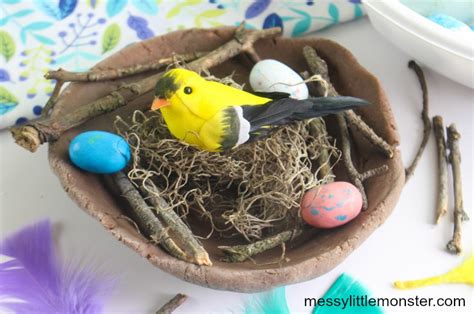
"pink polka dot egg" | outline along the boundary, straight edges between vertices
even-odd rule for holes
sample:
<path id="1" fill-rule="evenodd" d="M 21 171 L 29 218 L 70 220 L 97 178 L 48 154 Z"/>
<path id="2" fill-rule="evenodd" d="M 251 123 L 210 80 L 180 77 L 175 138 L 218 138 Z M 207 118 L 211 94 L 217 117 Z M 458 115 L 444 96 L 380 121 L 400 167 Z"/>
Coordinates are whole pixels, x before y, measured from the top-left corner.
<path id="1" fill-rule="evenodd" d="M 346 182 L 340 181 L 326 184 L 319 187 L 308 190 L 304 195 L 301 204 L 301 216 L 306 223 L 318 228 L 334 228 L 345 224 L 354 219 L 360 213 L 362 206 L 362 197 L 360 192 L 353 184 Z"/>

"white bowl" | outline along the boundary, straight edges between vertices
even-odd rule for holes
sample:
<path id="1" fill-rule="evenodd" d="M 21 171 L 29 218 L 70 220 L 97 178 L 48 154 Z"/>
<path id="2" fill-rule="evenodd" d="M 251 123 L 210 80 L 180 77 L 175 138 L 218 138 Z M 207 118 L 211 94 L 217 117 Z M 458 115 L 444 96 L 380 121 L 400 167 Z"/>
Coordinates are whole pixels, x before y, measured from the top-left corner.
<path id="1" fill-rule="evenodd" d="M 474 88 L 474 32 L 456 32 L 445 28 L 433 22 L 397 1 L 365 0 L 363 2 L 371 22 L 376 29 L 394 44 L 414 58 L 418 62 L 445 76 L 470 88 Z"/>

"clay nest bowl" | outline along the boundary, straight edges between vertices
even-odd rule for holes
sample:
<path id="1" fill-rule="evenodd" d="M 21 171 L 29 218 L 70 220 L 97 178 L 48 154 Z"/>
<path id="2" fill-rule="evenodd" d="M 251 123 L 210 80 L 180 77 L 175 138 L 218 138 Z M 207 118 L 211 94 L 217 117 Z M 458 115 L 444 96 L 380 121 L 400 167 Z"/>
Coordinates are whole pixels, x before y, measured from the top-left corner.
<path id="1" fill-rule="evenodd" d="M 366 170 L 387 164 L 389 169 L 384 175 L 371 178 L 365 182 L 369 208 L 348 224 L 338 228 L 319 232 L 315 235 L 302 236 L 299 241 L 287 245 L 286 256 L 290 261 L 278 264 L 267 262 L 277 260 L 281 253 L 279 247 L 256 257 L 256 262 L 230 263 L 221 262 L 222 253 L 216 247 L 220 245 L 228 245 L 229 241 L 213 237 L 203 243 L 213 263 L 212 267 L 203 267 L 177 260 L 141 235 L 129 221 L 120 217 L 129 213 L 125 200 L 108 188 L 103 176 L 83 172 L 70 163 L 67 151 L 69 143 L 76 134 L 88 130 L 111 130 L 116 114 L 128 119 L 134 110 L 147 108 L 153 96 L 148 93 L 117 111 L 101 116 L 65 133 L 49 147 L 49 161 L 67 193 L 83 210 L 94 217 L 119 240 L 150 261 L 153 265 L 186 281 L 212 288 L 245 292 L 265 290 L 277 286 L 309 280 L 328 272 L 342 261 L 385 221 L 396 204 L 404 182 L 404 171 L 399 152 L 391 159 L 387 159 L 355 131 L 353 131 L 355 163 L 359 170 Z M 308 70 L 301 52 L 305 44 L 314 47 L 323 59 L 327 61 L 332 82 L 340 94 L 358 97 L 368 100 L 372 105 L 357 111 L 374 130 L 391 144 L 397 145 L 399 140 L 393 115 L 383 90 L 378 80 L 361 66 L 350 52 L 335 42 L 324 39 L 297 39 L 280 38 L 260 40 L 255 47 L 260 57 L 280 60 L 299 72 Z M 172 55 L 200 51 L 210 51 L 230 40 L 233 36 L 235 28 L 225 27 L 213 29 L 194 29 L 175 32 L 131 45 L 125 48 L 96 65 L 96 69 L 121 67 L 150 61 Z M 102 83 L 73 83 L 63 92 L 53 114 L 60 115 L 109 93 L 120 84 L 136 79 L 131 79 Z M 244 56 L 238 56 L 211 70 L 212 74 L 222 77 L 235 71 L 234 79 L 240 83 L 247 82 L 252 63 Z M 326 120 L 329 133 L 338 138 L 334 120 L 330 117 Z M 339 181 L 346 178 L 344 169 L 340 168 L 335 170 Z"/>

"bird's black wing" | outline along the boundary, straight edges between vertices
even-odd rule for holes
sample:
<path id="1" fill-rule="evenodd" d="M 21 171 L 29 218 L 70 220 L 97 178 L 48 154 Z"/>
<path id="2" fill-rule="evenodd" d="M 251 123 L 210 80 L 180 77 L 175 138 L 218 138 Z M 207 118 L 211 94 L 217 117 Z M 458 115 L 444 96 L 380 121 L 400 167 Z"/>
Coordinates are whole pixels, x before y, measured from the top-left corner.
<path id="1" fill-rule="evenodd" d="M 250 124 L 250 134 L 252 140 L 265 136 L 276 127 L 290 123 L 295 121 L 299 121 L 331 114 L 369 104 L 368 102 L 362 99 L 351 97 L 339 96 L 337 97 L 321 97 L 309 98 L 305 100 L 298 100 L 290 98 L 284 98 L 271 101 L 263 105 L 247 105 L 241 106 L 243 112 L 243 116 Z"/>

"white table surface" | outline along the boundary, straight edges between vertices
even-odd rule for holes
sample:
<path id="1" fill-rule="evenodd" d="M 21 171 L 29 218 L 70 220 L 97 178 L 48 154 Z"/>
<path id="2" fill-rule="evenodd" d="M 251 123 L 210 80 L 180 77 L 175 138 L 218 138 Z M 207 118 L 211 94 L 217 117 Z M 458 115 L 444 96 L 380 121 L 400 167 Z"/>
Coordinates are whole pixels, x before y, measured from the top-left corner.
<path id="1" fill-rule="evenodd" d="M 96 221 L 81 211 L 68 197 L 51 171 L 47 161 L 47 148 L 43 147 L 33 155 L 13 143 L 10 133 L 4 130 L 0 135 L 0 236 L 4 235 L 32 222 L 48 217 L 54 222 L 61 255 L 72 261 L 84 257 L 114 273 L 120 275 L 121 281 L 106 306 L 106 313 L 152 313 L 177 292 L 188 294 L 190 299 L 175 313 L 238 312 L 247 295 L 237 293 L 213 290 L 187 283 L 156 268 L 119 242 Z M 464 308 L 433 307 L 429 308 L 386 308 L 387 313 L 451 313 L 474 313 L 473 288 L 465 285 L 443 285 L 403 291 L 392 288 L 391 284 L 394 280 L 419 278 L 445 272 L 459 263 L 472 252 L 473 236 L 472 222 L 464 225 L 463 243 L 465 250 L 464 256 L 456 256 L 446 253 L 445 246 L 452 234 L 452 212 L 437 226 L 433 225 L 436 195 L 436 151 L 434 138 L 431 137 L 415 175 L 406 186 L 394 211 L 385 224 L 373 233 L 365 243 L 332 271 L 316 279 L 287 287 L 287 298 L 292 312 L 310 313 L 311 309 L 304 307 L 304 297 L 321 297 L 331 284 L 343 271 L 363 281 L 379 297 L 463 297 L 468 305 Z M 374 30 L 366 18 L 321 32 L 313 35 L 333 39 L 350 49 L 362 65 L 379 78 L 392 106 L 401 137 L 401 149 L 405 166 L 412 159 L 422 137 L 421 108 L 421 92 L 415 75 L 407 66 L 410 57 L 394 46 Z M 473 217 L 473 120 L 474 92 L 425 68 L 430 100 L 430 115 L 442 114 L 446 123 L 455 121 L 462 136 L 460 144 L 463 160 L 462 165 L 465 210 Z"/>

